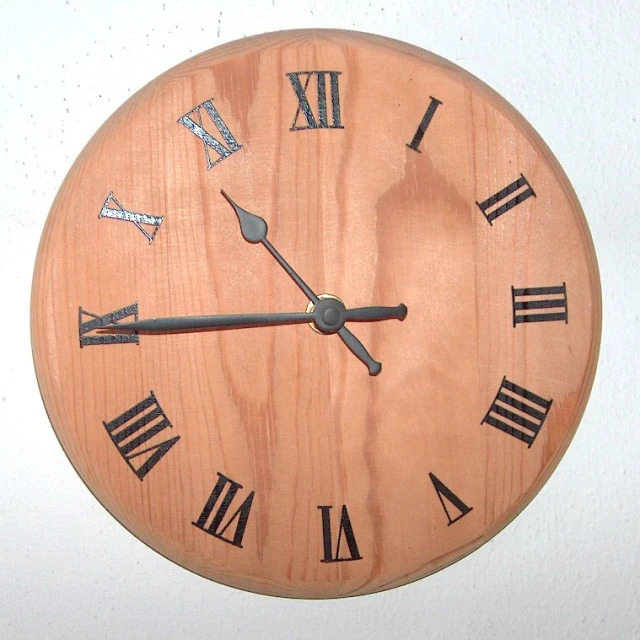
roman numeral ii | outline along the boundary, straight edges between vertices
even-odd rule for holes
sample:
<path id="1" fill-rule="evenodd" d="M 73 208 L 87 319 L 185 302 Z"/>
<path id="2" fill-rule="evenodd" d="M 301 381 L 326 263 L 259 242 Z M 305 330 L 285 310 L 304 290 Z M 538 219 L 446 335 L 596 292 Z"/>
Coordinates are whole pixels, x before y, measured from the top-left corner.
<path id="1" fill-rule="evenodd" d="M 182 124 L 202 141 L 208 170 L 212 168 L 235 152 L 242 148 L 227 126 L 213 103 L 213 98 L 197 106 L 178 119 L 178 123 Z M 223 143 L 208 132 L 203 124 L 202 109 L 216 128 L 218 135 L 222 137 Z M 212 160 L 211 150 L 215 154 Z"/>
<path id="2" fill-rule="evenodd" d="M 175 436 L 166 440 L 160 440 L 156 436 L 166 428 L 172 428 L 172 425 L 162 410 L 152 390 L 149 396 L 110 422 L 103 422 L 106 430 L 121 455 L 140 480 L 144 480 L 145 477 L 179 440 L 180 436 Z"/>
<path id="3" fill-rule="evenodd" d="M 524 442 L 531 447 L 540 431 L 549 412 L 552 402 L 509 381 L 504 377 L 494 401 L 482 422 L 497 428 L 519 440 Z"/>
<path id="4" fill-rule="evenodd" d="M 491 225 L 495 219 L 507 212 L 530 197 L 536 195 L 533 189 L 523 174 L 518 179 L 483 202 L 475 202 L 485 216 L 486 220 Z M 510 195 L 516 193 L 512 198 L 507 199 Z"/>
<path id="5" fill-rule="evenodd" d="M 136 302 L 132 304 L 101 316 L 92 313 L 79 307 L 79 338 L 81 347 L 98 345 L 132 343 L 139 344 L 139 338 L 138 334 L 117 334 L 87 335 L 92 331 L 111 325 L 117 326 L 119 320 L 132 316 L 134 321 L 138 321 L 138 307 Z M 87 317 L 92 318 L 89 320 L 84 319 Z"/>
<path id="6" fill-rule="evenodd" d="M 568 313 L 566 284 L 564 283 L 560 286 L 525 288 L 512 288 L 513 318 L 513 326 L 522 323 L 557 321 L 568 323 Z"/>
<path id="7" fill-rule="evenodd" d="M 255 492 L 252 490 L 232 515 L 226 519 L 227 513 L 236 495 L 243 486 L 218 472 L 218 480 L 208 500 L 197 521 L 192 524 L 216 538 L 237 547 L 242 548 L 242 542 L 245 532 Z M 215 511 L 213 511 L 221 498 L 221 502 Z M 225 533 L 231 528 L 231 532 L 225 537 Z M 222 498 L 225 487 L 227 491 Z"/>
<path id="8" fill-rule="evenodd" d="M 300 72 L 286 73 L 289 79 L 298 100 L 298 105 L 290 131 L 295 131 L 311 129 L 325 129 L 329 128 L 338 129 L 344 128 L 341 122 L 339 90 L 339 78 L 341 71 L 304 71 Z M 311 78 L 316 80 L 315 84 L 317 104 L 317 113 L 314 115 L 309 96 Z M 328 112 L 327 93 L 329 93 L 331 102 L 331 110 Z M 306 124 L 299 124 L 301 115 L 305 118 Z"/>
<path id="9" fill-rule="evenodd" d="M 353 529 L 349 516 L 346 505 L 342 507 L 338 533 L 335 551 L 333 551 L 332 537 L 331 516 L 330 511 L 333 506 L 317 506 L 322 515 L 322 527 L 324 556 L 320 561 L 326 563 L 358 560 L 363 559 L 359 552 Z M 348 556 L 342 554 L 341 549 L 343 537 L 346 542 L 349 552 Z"/>

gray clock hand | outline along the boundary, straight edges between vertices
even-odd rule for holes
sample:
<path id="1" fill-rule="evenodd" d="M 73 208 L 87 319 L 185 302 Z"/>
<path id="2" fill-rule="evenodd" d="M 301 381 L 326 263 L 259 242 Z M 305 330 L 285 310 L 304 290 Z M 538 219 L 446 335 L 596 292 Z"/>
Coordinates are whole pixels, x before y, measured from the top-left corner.
<path id="1" fill-rule="evenodd" d="M 271 244 L 267 239 L 268 226 L 264 219 L 241 208 L 227 195 L 225 191 L 221 190 L 222 194 L 235 211 L 239 221 L 243 237 L 250 243 L 262 243 L 305 294 L 314 304 L 318 304 L 321 300 L 296 273 L 293 269 Z M 378 375 L 382 367 L 381 363 L 375 361 L 355 335 L 342 325 L 338 332 L 343 341 L 356 357 L 368 367 L 370 375 Z"/>
<path id="2" fill-rule="evenodd" d="M 137 331 L 150 332 L 161 332 L 184 331 L 201 329 L 257 327 L 308 323 L 313 317 L 308 313 L 302 312 L 300 313 L 279 313 L 191 316 L 156 318 L 117 324 L 103 328 L 103 331 L 112 332 L 126 332 L 133 333 Z"/>
<path id="3" fill-rule="evenodd" d="M 391 319 L 403 319 L 406 315 L 406 308 L 403 304 L 396 307 L 366 307 L 347 310 L 337 301 L 331 300 L 329 304 L 315 308 L 313 313 L 271 313 L 172 317 L 156 318 L 117 324 L 103 328 L 101 332 L 165 332 L 223 328 L 227 329 L 295 324 L 304 324 L 314 320 L 319 330 L 325 333 L 339 332 L 346 321 L 377 321 Z M 329 311 L 330 306 L 335 311 Z"/>

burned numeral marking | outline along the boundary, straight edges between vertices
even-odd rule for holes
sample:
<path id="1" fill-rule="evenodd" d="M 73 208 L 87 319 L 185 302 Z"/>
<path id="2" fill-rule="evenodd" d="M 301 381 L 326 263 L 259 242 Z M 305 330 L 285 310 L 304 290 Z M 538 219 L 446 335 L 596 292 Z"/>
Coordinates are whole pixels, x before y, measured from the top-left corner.
<path id="1" fill-rule="evenodd" d="M 536 195 L 533 189 L 523 174 L 518 179 L 483 202 L 475 202 L 485 217 L 487 221 L 491 225 L 495 219 L 507 212 L 530 197 Z M 509 196 L 515 193 L 514 197 L 505 200 Z"/>
<path id="2" fill-rule="evenodd" d="M 245 532 L 255 492 L 251 491 L 230 518 L 225 518 L 233 500 L 239 490 L 243 488 L 240 484 L 218 472 L 218 480 L 208 500 L 197 521 L 192 524 L 214 537 L 242 549 L 242 542 Z M 225 532 L 234 526 L 233 537 L 225 537 Z M 213 512 L 221 496 L 222 500 L 215 512 Z M 222 497 L 223 491 L 228 484 L 226 494 Z M 207 523 L 211 517 L 209 524 Z"/>
<path id="3" fill-rule="evenodd" d="M 411 142 L 405 145 L 416 152 L 421 153 L 419 147 L 427 129 L 428 128 L 439 105 L 443 104 L 442 101 L 430 96 L 430 103 Z"/>
<path id="4" fill-rule="evenodd" d="M 118 334 L 88 335 L 91 332 L 112 325 L 117 326 L 119 320 L 132 316 L 134 321 L 138 321 L 138 307 L 137 302 L 101 316 L 92 313 L 79 307 L 79 335 L 80 347 L 98 345 L 132 343 L 139 344 L 139 338 L 138 334 Z M 86 321 L 86 317 L 92 318 Z"/>
<path id="5" fill-rule="evenodd" d="M 289 79 L 298 100 L 298 105 L 290 131 L 295 131 L 311 129 L 325 129 L 329 128 L 338 129 L 344 128 L 341 121 L 339 89 L 339 77 L 342 73 L 338 71 L 305 71 L 286 74 Z M 317 116 L 312 110 L 309 95 L 311 89 L 310 82 L 312 77 L 316 78 Z M 331 110 L 329 115 L 327 100 L 327 91 L 330 95 Z M 307 124 L 297 124 L 302 114 Z"/>
<path id="6" fill-rule="evenodd" d="M 182 124 L 202 141 L 208 170 L 212 168 L 242 148 L 225 123 L 213 103 L 213 98 L 197 106 L 178 119 L 178 123 Z M 210 134 L 204 127 L 202 116 L 203 108 L 224 142 L 222 142 Z M 213 161 L 210 152 L 214 152 L 217 156 Z"/>
<path id="7" fill-rule="evenodd" d="M 459 520 L 470 512 L 473 508 L 468 506 L 459 498 L 440 480 L 433 474 L 433 473 L 429 473 L 429 476 L 448 520 L 448 526 Z M 452 517 L 452 513 L 450 510 L 453 506 L 455 509 L 453 513 L 455 517 Z M 457 515 L 454 514 L 458 511 Z"/>
<path id="8" fill-rule="evenodd" d="M 348 513 L 346 505 L 342 507 L 337 540 L 334 552 L 332 541 L 331 515 L 330 512 L 333 506 L 317 506 L 321 510 L 322 518 L 322 529 L 324 556 L 320 561 L 326 563 L 359 560 L 363 559 L 359 552 L 353 529 Z M 341 546 L 343 538 L 345 539 L 349 552 L 348 556 L 341 555 Z"/>
<path id="9" fill-rule="evenodd" d="M 558 321 L 563 321 L 568 324 L 568 312 L 566 282 L 559 286 L 542 287 L 530 288 L 512 288 L 513 318 L 513 327 L 520 323 Z"/>
<path id="10" fill-rule="evenodd" d="M 140 480 L 144 479 L 149 472 L 168 452 L 181 437 L 176 436 L 164 441 L 158 441 L 157 435 L 166 428 L 172 428 L 172 425 L 162 410 L 152 390 L 149 396 L 110 422 L 103 422 L 105 428 L 121 455 Z"/>
<path id="11" fill-rule="evenodd" d="M 111 192 L 106 199 L 99 214 L 98 218 L 107 218 L 126 221 L 134 224 L 148 240 L 150 244 L 154 239 L 163 221 L 163 217 L 132 212 L 125 209 Z M 150 227 L 153 227 L 152 232 Z"/>
<path id="12" fill-rule="evenodd" d="M 509 381 L 504 377 L 496 397 L 488 412 L 482 421 L 501 430 L 517 439 L 527 443 L 528 447 L 532 446 L 546 419 L 553 401 L 545 399 Z"/>

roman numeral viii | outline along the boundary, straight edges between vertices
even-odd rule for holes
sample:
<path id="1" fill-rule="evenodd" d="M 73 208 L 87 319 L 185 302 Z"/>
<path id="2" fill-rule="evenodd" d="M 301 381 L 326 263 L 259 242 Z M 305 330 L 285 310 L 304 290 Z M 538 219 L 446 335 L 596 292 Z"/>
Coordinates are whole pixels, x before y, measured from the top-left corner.
<path id="1" fill-rule="evenodd" d="M 298 105 L 290 131 L 295 131 L 311 129 L 324 129 L 328 128 L 339 129 L 344 128 L 341 122 L 339 88 L 339 78 L 341 71 L 304 71 L 285 74 L 289 79 L 298 100 Z M 313 112 L 310 102 L 309 94 L 311 90 L 310 84 L 312 77 L 316 80 L 315 84 L 317 104 L 317 115 Z M 331 109 L 329 113 L 327 102 L 327 93 L 330 93 Z M 300 116 L 304 116 L 305 124 L 299 124 Z"/>
<path id="2" fill-rule="evenodd" d="M 342 507 L 338 533 L 335 551 L 333 550 L 332 537 L 331 516 L 330 511 L 333 506 L 317 506 L 322 515 L 322 527 L 324 556 L 320 561 L 326 563 L 346 561 L 361 560 L 362 558 L 359 552 L 352 525 L 349 516 L 346 505 Z M 341 554 L 341 548 L 343 537 L 346 542 L 349 552 L 348 556 Z"/>
<path id="3" fill-rule="evenodd" d="M 213 104 L 213 98 L 197 106 L 178 119 L 178 123 L 182 124 L 202 141 L 208 170 L 212 168 L 235 152 L 242 148 L 229 129 Z M 218 135 L 222 137 L 223 143 L 208 132 L 203 124 L 202 109 L 217 131 Z M 212 159 L 211 151 L 215 154 Z"/>
<path id="4" fill-rule="evenodd" d="M 530 197 L 536 195 L 533 189 L 523 174 L 517 180 L 487 199 L 482 202 L 476 202 L 490 226 L 495 219 L 507 212 Z M 516 194 L 513 197 L 509 198 L 512 194 Z"/>
<path id="5" fill-rule="evenodd" d="M 168 452 L 181 437 L 175 436 L 169 439 L 161 441 L 156 436 L 166 428 L 172 428 L 172 425 L 162 410 L 152 390 L 149 396 L 110 422 L 103 422 L 105 428 L 111 439 L 124 459 L 141 481 L 151 470 Z"/>
<path id="6" fill-rule="evenodd" d="M 208 500 L 197 521 L 192 524 L 216 538 L 237 547 L 242 548 L 242 542 L 245 532 L 255 492 L 251 491 L 230 518 L 226 518 L 227 513 L 238 491 L 244 487 L 218 472 L 218 480 Z M 230 537 L 231 531 L 225 538 L 225 533 L 231 528 L 234 537 Z M 220 500 L 218 508 L 214 511 Z M 226 493 L 222 496 L 226 488 Z"/>
<path id="7" fill-rule="evenodd" d="M 407 144 L 407 147 L 419 153 L 421 153 L 419 148 L 426 131 L 429 126 L 434 115 L 439 105 L 443 104 L 439 99 L 430 96 L 431 101 L 411 142 Z"/>
<path id="8" fill-rule="evenodd" d="M 137 302 L 101 316 L 92 313 L 79 307 L 79 333 L 80 347 L 98 345 L 132 343 L 139 344 L 139 338 L 138 334 L 115 334 L 87 335 L 92 331 L 111 325 L 117 325 L 118 321 L 131 316 L 136 322 L 138 319 L 138 307 Z M 87 317 L 92 319 L 86 321 Z"/>
<path id="9" fill-rule="evenodd" d="M 566 284 L 564 283 L 560 286 L 525 288 L 512 288 L 513 322 L 514 328 L 518 323 L 561 321 L 568 323 L 568 313 Z"/>
<path id="10" fill-rule="evenodd" d="M 125 209 L 111 192 L 106 199 L 100 212 L 98 217 L 125 221 L 133 223 L 138 229 L 147 239 L 150 244 L 153 241 L 163 221 L 163 217 L 145 214 L 136 213 Z"/>
<path id="11" fill-rule="evenodd" d="M 497 428 L 519 440 L 524 442 L 531 447 L 542 427 L 552 404 L 552 400 L 548 400 L 509 381 L 504 377 L 494 401 L 482 422 Z"/>

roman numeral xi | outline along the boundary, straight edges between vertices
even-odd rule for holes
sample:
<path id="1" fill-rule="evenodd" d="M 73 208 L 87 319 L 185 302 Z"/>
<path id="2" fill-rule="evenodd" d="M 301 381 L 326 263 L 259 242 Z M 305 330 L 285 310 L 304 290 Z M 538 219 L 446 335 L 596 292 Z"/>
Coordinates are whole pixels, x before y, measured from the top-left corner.
<path id="1" fill-rule="evenodd" d="M 112 191 L 106 199 L 98 216 L 100 218 L 116 219 L 133 223 L 138 229 L 147 239 L 150 244 L 153 241 L 163 221 L 164 217 L 138 213 L 126 210 L 115 197 Z"/>
<path id="2" fill-rule="evenodd" d="M 311 129 L 340 129 L 344 128 L 341 121 L 339 89 L 339 78 L 341 71 L 303 71 L 286 74 L 290 81 L 298 101 L 298 105 L 290 131 L 295 131 Z M 312 78 L 316 80 L 313 85 L 318 108 L 315 114 L 312 108 L 310 94 L 312 88 L 311 83 Z M 327 94 L 330 95 L 331 108 L 329 112 Z"/>
<path id="3" fill-rule="evenodd" d="M 321 513 L 324 556 L 321 560 L 322 563 L 327 563 L 358 560 L 363 559 L 359 552 L 355 536 L 346 505 L 342 505 L 337 539 L 334 552 L 332 539 L 331 512 L 332 506 L 317 506 Z M 348 555 L 344 554 L 341 548 L 344 539 L 348 548 Z"/>
<path id="4" fill-rule="evenodd" d="M 242 548 L 242 543 L 251 509 L 255 492 L 251 491 L 232 515 L 227 518 L 227 514 L 235 497 L 239 490 L 243 489 L 242 485 L 218 472 L 218 480 L 210 496 L 197 521 L 192 523 L 195 526 L 216 538 L 237 547 Z"/>
<path id="5" fill-rule="evenodd" d="M 495 219 L 507 212 L 530 197 L 536 195 L 533 189 L 523 174 L 519 178 L 492 196 L 482 202 L 475 202 L 491 226 Z M 516 194 L 510 198 L 511 194 Z"/>
<path id="6" fill-rule="evenodd" d="M 513 327 L 521 323 L 557 321 L 568 322 L 567 292 L 565 282 L 560 286 L 525 288 L 512 288 L 513 318 Z"/>
<path id="7" fill-rule="evenodd" d="M 79 309 L 79 333 L 80 347 L 111 344 L 133 343 L 138 344 L 139 340 L 138 334 L 91 334 L 92 331 L 106 327 L 110 325 L 117 326 L 118 321 L 132 316 L 134 321 L 138 321 L 138 307 L 137 302 L 101 316 L 99 316 L 86 310 L 81 307 Z"/>
<path id="8" fill-rule="evenodd" d="M 172 428 L 172 425 L 162 410 L 152 390 L 149 396 L 110 422 L 103 422 L 106 430 L 117 449 L 134 473 L 142 481 L 151 470 L 169 451 L 181 437 L 175 436 L 164 441 L 156 437 L 166 428 Z"/>
<path id="9" fill-rule="evenodd" d="M 178 123 L 182 124 L 202 141 L 208 171 L 212 168 L 242 148 L 227 126 L 213 103 L 213 98 L 197 106 L 178 119 Z M 222 138 L 222 141 L 212 135 L 204 126 L 202 110 L 215 128 L 218 136 Z"/>
<path id="10" fill-rule="evenodd" d="M 530 449 L 533 444 L 545 421 L 552 404 L 552 400 L 548 400 L 510 381 L 504 377 L 495 399 L 482 422 L 490 425 L 517 439 L 526 443 Z"/>

